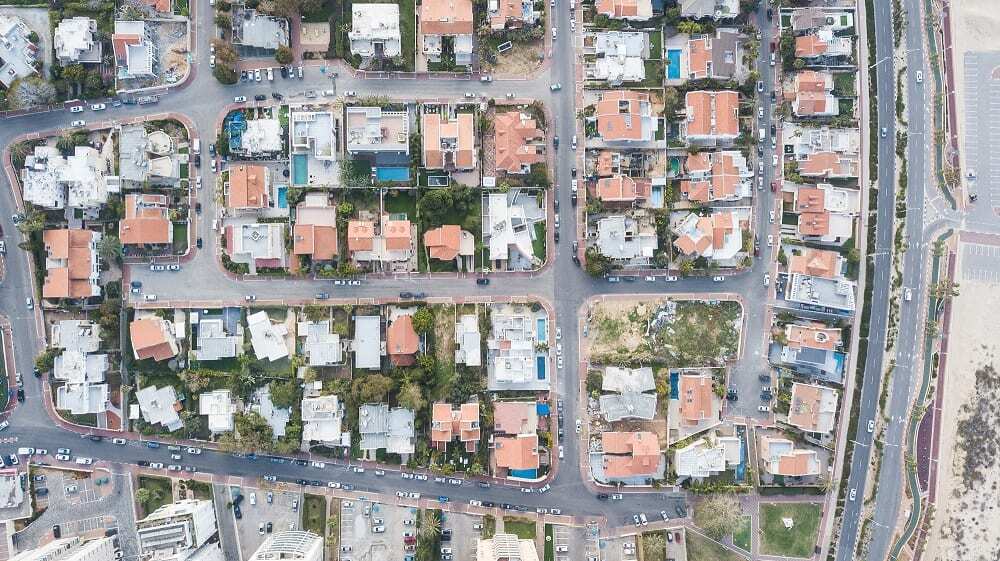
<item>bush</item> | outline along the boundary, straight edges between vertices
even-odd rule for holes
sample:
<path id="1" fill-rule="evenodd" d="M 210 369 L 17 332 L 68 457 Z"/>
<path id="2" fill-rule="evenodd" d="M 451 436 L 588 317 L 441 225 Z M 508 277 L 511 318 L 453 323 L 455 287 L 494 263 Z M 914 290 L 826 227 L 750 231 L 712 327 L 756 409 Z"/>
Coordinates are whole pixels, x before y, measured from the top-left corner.
<path id="1" fill-rule="evenodd" d="M 292 63 L 293 59 L 293 55 L 291 49 L 284 45 L 280 45 L 276 51 L 275 56 L 276 61 L 280 64 L 288 64 Z"/>

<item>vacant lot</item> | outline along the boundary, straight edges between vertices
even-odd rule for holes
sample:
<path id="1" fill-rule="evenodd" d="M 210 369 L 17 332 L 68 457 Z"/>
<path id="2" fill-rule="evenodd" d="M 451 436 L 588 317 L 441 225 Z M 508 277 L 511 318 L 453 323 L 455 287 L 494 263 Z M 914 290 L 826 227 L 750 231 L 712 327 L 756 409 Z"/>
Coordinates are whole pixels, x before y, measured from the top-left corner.
<path id="1" fill-rule="evenodd" d="M 522 539 L 534 539 L 536 534 L 536 529 L 534 521 L 509 517 L 504 517 L 504 523 L 505 533 L 511 533 L 515 534 Z"/>
<path id="2" fill-rule="evenodd" d="M 751 543 L 751 519 L 749 516 L 745 516 L 742 521 L 739 530 L 733 534 L 734 545 L 748 552 L 751 550 L 750 541 Z"/>
<path id="3" fill-rule="evenodd" d="M 795 557 L 808 557 L 812 555 L 816 540 L 821 512 L 821 504 L 761 504 L 760 509 L 762 534 L 761 553 L 768 555 L 777 555 Z M 793 522 L 793 528 L 786 528 L 783 522 L 783 518 L 790 518 Z"/>
<path id="4" fill-rule="evenodd" d="M 141 476 L 138 480 L 138 489 L 136 493 L 136 498 L 146 515 L 154 511 L 161 506 L 172 502 L 172 492 L 171 481 L 165 478 Z"/>
<path id="5" fill-rule="evenodd" d="M 588 342 L 592 364 L 664 364 L 674 368 L 720 366 L 737 356 L 743 310 L 737 302 L 723 301 L 670 300 L 666 298 L 649 300 L 617 300 L 598 302 L 593 306 L 589 321 L 591 330 Z"/>
<path id="6" fill-rule="evenodd" d="M 303 502 L 302 527 L 304 530 L 311 531 L 320 536 L 324 536 L 326 528 L 326 517 L 327 505 L 326 498 L 321 496 L 305 494 Z"/>
<path id="7" fill-rule="evenodd" d="M 709 540 L 691 532 L 686 532 L 686 546 L 688 561 L 743 561 L 743 557 Z"/>

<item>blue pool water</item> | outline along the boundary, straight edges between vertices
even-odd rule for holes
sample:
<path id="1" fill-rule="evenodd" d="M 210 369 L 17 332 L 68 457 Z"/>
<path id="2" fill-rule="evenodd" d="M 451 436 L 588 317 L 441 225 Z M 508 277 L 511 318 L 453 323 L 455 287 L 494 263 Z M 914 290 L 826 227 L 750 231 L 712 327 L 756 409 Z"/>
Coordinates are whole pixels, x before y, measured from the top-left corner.
<path id="1" fill-rule="evenodd" d="M 735 478 L 737 482 L 744 482 L 746 475 L 746 442 L 742 435 L 740 435 L 740 461 L 735 470 Z"/>
<path id="2" fill-rule="evenodd" d="M 279 186 L 277 189 L 277 204 L 278 208 L 287 208 L 287 186 Z"/>
<path id="3" fill-rule="evenodd" d="M 670 372 L 670 398 L 676 401 L 679 397 L 679 372 Z"/>
<path id="4" fill-rule="evenodd" d="M 668 63 L 667 70 L 667 75 L 668 79 L 680 79 L 680 65 L 681 49 L 668 49 L 667 52 Z"/>
<path id="5" fill-rule="evenodd" d="M 378 167 L 376 170 L 376 177 L 379 182 L 401 182 L 409 180 L 409 168 L 403 167 Z"/>
<path id="6" fill-rule="evenodd" d="M 545 376 L 546 356 L 536 356 L 537 374 L 537 380 L 545 380 Z"/>
<path id="7" fill-rule="evenodd" d="M 658 185 L 652 186 L 650 200 L 650 204 L 652 208 L 663 208 L 663 187 Z"/>
<path id="8" fill-rule="evenodd" d="M 527 479 L 535 479 L 537 476 L 537 470 L 533 469 L 527 469 L 525 470 L 510 470 L 509 474 L 512 477 Z"/>
<path id="9" fill-rule="evenodd" d="M 293 183 L 296 185 L 305 185 L 308 181 L 308 173 L 307 156 L 304 154 L 294 154 L 292 157 L 292 163 Z"/>
<path id="10" fill-rule="evenodd" d="M 543 318 L 537 318 L 537 341 L 542 344 L 545 344 L 547 341 L 547 329 L 546 320 Z"/>

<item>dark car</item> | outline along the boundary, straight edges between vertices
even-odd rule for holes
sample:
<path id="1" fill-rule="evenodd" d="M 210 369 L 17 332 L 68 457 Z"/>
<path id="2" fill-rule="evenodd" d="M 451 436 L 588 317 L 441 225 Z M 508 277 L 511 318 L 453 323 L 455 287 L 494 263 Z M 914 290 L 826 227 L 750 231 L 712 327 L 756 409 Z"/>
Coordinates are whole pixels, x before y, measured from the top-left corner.
<path id="1" fill-rule="evenodd" d="M 609 499 L 609 495 L 606 493 L 600 493 L 596 495 L 599 500 L 607 500 Z"/>
<path id="2" fill-rule="evenodd" d="M 268 97 L 264 94 L 258 94 L 254 96 L 255 101 L 265 101 L 267 98 Z"/>
<path id="3" fill-rule="evenodd" d="M 137 289 L 142 287 L 142 282 L 140 281 L 134 280 L 130 282 L 130 284 L 131 288 L 135 288 Z"/>
<path id="4" fill-rule="evenodd" d="M 554 209 L 557 213 L 559 210 L 559 201 L 560 200 L 556 199 L 554 201 Z"/>
<path id="5" fill-rule="evenodd" d="M 771 97 L 771 102 L 774 103 L 776 102 L 776 92 L 772 90 L 770 95 Z"/>
<path id="6" fill-rule="evenodd" d="M 110 528 L 105 531 L 105 537 L 109 537 L 117 535 L 119 529 L 115 528 Z"/>
<path id="7" fill-rule="evenodd" d="M 280 100 L 279 101 L 283 99 L 283 95 L 277 92 L 272 92 L 271 96 L 276 100 Z"/>
<path id="8" fill-rule="evenodd" d="M 149 441 L 145 444 L 148 448 L 155 449 L 160 447 L 160 443 L 153 441 Z"/>
<path id="9" fill-rule="evenodd" d="M 136 463 L 141 467 L 148 467 L 150 464 L 150 462 L 145 460 L 141 460 Z"/>
<path id="10" fill-rule="evenodd" d="M 295 481 L 297 482 L 296 483 L 303 486 L 308 485 L 308 481 L 304 479 L 299 479 Z"/>
<path id="11" fill-rule="evenodd" d="M 52 527 L 53 537 L 57 539 L 61 538 L 61 529 L 59 525 L 57 524 Z"/>
<path id="12" fill-rule="evenodd" d="M 558 243 L 560 239 L 560 236 L 559 231 L 555 231 L 554 234 L 554 241 Z"/>
<path id="13" fill-rule="evenodd" d="M 101 442 L 103 441 L 103 437 L 99 435 L 90 435 L 90 440 L 94 442 Z"/>
<path id="14" fill-rule="evenodd" d="M 268 533 L 272 533 L 272 531 L 273 527 L 272 522 L 268 521 L 266 525 L 266 532 Z"/>
<path id="15" fill-rule="evenodd" d="M 193 158 L 193 159 L 195 166 L 196 166 L 200 167 L 201 163 L 201 161 L 200 154 L 195 154 Z"/>
<path id="16" fill-rule="evenodd" d="M 48 493 L 48 489 L 44 487 L 40 487 L 35 490 L 36 497 L 37 496 L 46 496 Z"/>
<path id="17" fill-rule="evenodd" d="M 771 8 L 767 8 L 766 12 L 768 20 L 769 20 L 773 19 L 773 9 Z"/>
<path id="18" fill-rule="evenodd" d="M 36 366 L 34 367 L 33 368 L 33 373 L 35 377 L 39 377 L 41 376 L 41 372 L 39 368 Z"/>
<path id="19" fill-rule="evenodd" d="M 574 194 L 571 194 L 571 201 L 572 205 L 576 206 L 578 202 L 578 197 L 576 193 L 572 193 Z"/>
<path id="20" fill-rule="evenodd" d="M 402 299 L 409 299 L 414 297 L 413 293 L 408 291 L 404 291 L 399 293 L 399 297 Z"/>
<path id="21" fill-rule="evenodd" d="M 478 485 L 481 488 L 487 489 L 490 488 L 490 483 L 486 482 L 479 482 Z"/>
<path id="22" fill-rule="evenodd" d="M 196 214 L 201 214 L 202 210 L 202 206 L 200 202 L 198 202 L 195 204 L 195 208 Z"/>
<path id="23" fill-rule="evenodd" d="M 776 134 L 776 125 L 772 123 L 770 127 L 770 132 L 771 136 L 775 136 Z"/>
<path id="24" fill-rule="evenodd" d="M 209 152 L 212 157 L 216 156 L 216 147 L 214 143 L 210 143 L 209 148 Z"/>
<path id="25" fill-rule="evenodd" d="M 553 139 L 553 144 L 555 148 L 558 148 L 559 144 L 559 137 L 557 136 L 556 135 Z"/>
<path id="26" fill-rule="evenodd" d="M 490 501 L 484 501 L 483 504 L 483 506 L 488 508 L 492 508 L 496 506 L 495 503 L 494 503 Z"/>
<path id="27" fill-rule="evenodd" d="M 686 509 L 681 505 L 677 505 L 675 509 L 675 511 L 679 517 L 685 517 L 687 516 Z"/>
<path id="28" fill-rule="evenodd" d="M 18 388 L 17 393 L 17 399 L 20 403 L 25 401 L 25 393 L 23 389 L 24 388 Z"/>
<path id="29" fill-rule="evenodd" d="M 485 286 L 490 284 L 490 279 L 486 278 L 477 278 L 476 281 L 477 285 Z"/>
<path id="30" fill-rule="evenodd" d="M 295 464 L 301 466 L 307 466 L 308 464 L 308 462 L 306 460 L 298 459 L 296 461 L 295 459 Z"/>
<path id="31" fill-rule="evenodd" d="M 280 69 L 280 73 L 282 78 L 288 78 L 288 71 L 287 67 L 283 66 Z"/>
<path id="32" fill-rule="evenodd" d="M 241 509 L 238 505 L 234 505 L 234 515 L 236 519 L 242 519 L 242 513 Z"/>
<path id="33" fill-rule="evenodd" d="M 202 249 L 203 247 L 203 241 L 201 237 L 198 237 L 196 241 L 196 246 L 198 249 Z"/>

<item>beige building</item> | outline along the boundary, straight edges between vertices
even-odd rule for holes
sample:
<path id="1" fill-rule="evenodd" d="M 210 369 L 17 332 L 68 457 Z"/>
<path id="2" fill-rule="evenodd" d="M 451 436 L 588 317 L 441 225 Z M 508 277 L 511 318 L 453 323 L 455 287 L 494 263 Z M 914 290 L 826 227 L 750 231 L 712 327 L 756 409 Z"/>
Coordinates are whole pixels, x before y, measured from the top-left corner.
<path id="1" fill-rule="evenodd" d="M 477 561 L 539 561 L 537 553 L 533 540 L 520 539 L 514 534 L 497 534 L 491 539 L 480 539 L 477 543 Z"/>

